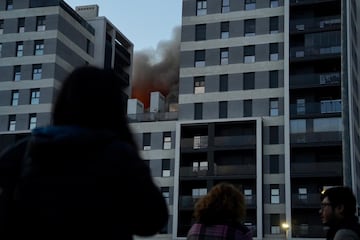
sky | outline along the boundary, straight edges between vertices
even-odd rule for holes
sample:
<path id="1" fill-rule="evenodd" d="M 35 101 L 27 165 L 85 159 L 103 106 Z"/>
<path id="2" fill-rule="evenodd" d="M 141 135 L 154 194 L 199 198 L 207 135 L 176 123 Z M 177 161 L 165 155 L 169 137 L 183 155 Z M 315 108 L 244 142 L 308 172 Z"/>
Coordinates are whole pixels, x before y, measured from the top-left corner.
<path id="1" fill-rule="evenodd" d="M 65 0 L 74 10 L 76 6 L 97 4 L 99 7 L 99 16 L 104 16 L 112 22 L 134 45 L 134 51 L 140 51 L 149 49 L 154 50 L 157 48 L 159 42 L 163 41 L 167 41 L 172 38 L 174 28 L 181 25 L 181 20 L 182 0 Z"/>

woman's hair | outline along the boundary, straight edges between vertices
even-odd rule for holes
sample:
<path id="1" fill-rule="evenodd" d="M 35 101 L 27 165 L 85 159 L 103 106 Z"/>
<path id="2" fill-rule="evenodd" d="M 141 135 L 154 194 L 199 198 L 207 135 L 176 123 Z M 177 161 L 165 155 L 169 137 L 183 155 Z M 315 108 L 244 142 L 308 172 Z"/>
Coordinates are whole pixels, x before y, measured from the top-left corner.
<path id="1" fill-rule="evenodd" d="M 121 79 L 111 70 L 102 69 L 92 66 L 85 66 L 76 69 L 66 78 L 58 95 L 53 108 L 53 125 L 74 125 L 94 129 L 105 130 L 109 130 L 117 134 L 125 141 L 134 144 L 133 138 L 128 125 L 126 113 L 127 97 L 123 90 L 125 85 Z"/>
<path id="2" fill-rule="evenodd" d="M 322 200 L 327 197 L 332 207 L 337 207 L 335 206 L 343 205 L 344 207 L 344 217 L 347 218 L 352 217 L 355 215 L 356 211 L 356 200 L 354 195 L 352 191 L 349 187 L 339 186 L 337 187 L 333 187 L 326 190 L 321 196 L 321 200 Z"/>
<path id="3" fill-rule="evenodd" d="M 201 223 L 210 224 L 238 223 L 240 223 L 243 221 L 245 217 L 246 209 L 244 197 L 240 190 L 233 185 L 229 183 L 219 183 L 212 188 L 209 193 L 200 199 L 198 201 L 195 205 L 194 218 Z"/>

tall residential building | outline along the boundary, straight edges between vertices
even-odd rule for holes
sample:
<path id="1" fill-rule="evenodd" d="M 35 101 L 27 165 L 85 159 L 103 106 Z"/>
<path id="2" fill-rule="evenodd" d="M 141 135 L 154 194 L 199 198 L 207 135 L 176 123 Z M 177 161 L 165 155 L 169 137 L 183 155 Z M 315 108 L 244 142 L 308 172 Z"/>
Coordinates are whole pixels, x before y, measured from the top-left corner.
<path id="1" fill-rule="evenodd" d="M 292 238 L 303 239 L 324 237 L 324 230 L 318 215 L 321 190 L 337 185 L 351 186 L 360 201 L 359 176 L 360 165 L 359 118 L 359 29 L 357 16 L 360 10 L 360 2 L 353 0 L 183 0 L 181 41 L 178 116 L 170 122 L 159 113 L 144 113 L 141 103 L 134 101 L 129 104 L 130 118 L 143 154 L 159 183 L 167 192 L 171 217 L 167 231 L 169 239 L 183 239 L 193 222 L 192 216 L 194 204 L 198 198 L 207 193 L 211 187 L 222 181 L 234 183 L 244 194 L 248 209 L 245 224 L 253 230 L 255 239 L 283 239 L 287 234 Z M 288 229 L 281 228 L 284 221 L 290 225 Z"/>
<path id="2" fill-rule="evenodd" d="M 49 124 L 51 120 L 51 108 L 63 80 L 74 68 L 89 64 L 107 68 L 113 68 L 127 85 L 126 93 L 130 94 L 130 81 L 132 69 L 133 44 L 104 17 L 98 17 L 98 6 L 87 6 L 88 21 L 82 17 L 63 0 L 0 0 L 0 151 L 13 142 L 29 134 L 32 128 Z M 83 14 L 85 10 L 80 8 L 78 13 Z"/>

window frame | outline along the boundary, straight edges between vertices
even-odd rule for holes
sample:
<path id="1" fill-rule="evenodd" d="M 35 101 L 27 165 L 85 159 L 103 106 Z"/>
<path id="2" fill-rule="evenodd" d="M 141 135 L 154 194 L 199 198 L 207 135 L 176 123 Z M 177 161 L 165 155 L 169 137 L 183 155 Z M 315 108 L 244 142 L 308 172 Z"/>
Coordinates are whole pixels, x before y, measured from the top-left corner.
<path id="1" fill-rule="evenodd" d="M 207 14 L 207 1 L 205 0 L 197 0 L 196 3 L 196 16 L 202 16 Z"/>
<path id="2" fill-rule="evenodd" d="M 24 33 L 25 31 L 25 18 L 18 18 L 18 33 Z"/>
<path id="3" fill-rule="evenodd" d="M 206 24 L 199 24 L 195 25 L 195 41 L 202 41 L 206 40 Z"/>
<path id="4" fill-rule="evenodd" d="M 42 78 L 42 64 L 34 64 L 32 70 L 33 70 L 32 73 L 32 80 L 41 80 Z"/>
<path id="5" fill-rule="evenodd" d="M 221 22 L 220 31 L 220 38 L 223 39 L 228 39 L 230 36 L 229 27 L 230 23 L 228 21 L 226 22 Z"/>
<path id="6" fill-rule="evenodd" d="M 220 65 L 228 65 L 229 63 L 229 49 L 227 48 L 221 48 L 220 51 Z"/>
<path id="7" fill-rule="evenodd" d="M 38 88 L 34 89 L 31 89 L 30 92 L 30 105 L 35 105 L 40 104 L 40 89 Z"/>
<path id="8" fill-rule="evenodd" d="M 37 16 L 36 23 L 36 31 L 45 31 L 46 29 L 46 16 Z"/>
<path id="9" fill-rule="evenodd" d="M 19 104 L 19 90 L 12 90 L 11 97 L 11 106 L 18 106 Z"/>
<path id="10" fill-rule="evenodd" d="M 14 66 L 13 75 L 13 81 L 20 81 L 22 76 L 20 75 L 22 75 L 21 72 L 21 65 L 16 65 Z"/>
<path id="11" fill-rule="evenodd" d="M 9 115 L 8 122 L 8 131 L 16 131 L 16 115 Z"/>
<path id="12" fill-rule="evenodd" d="M 194 55 L 195 53 L 194 62 L 194 66 L 197 67 L 204 67 L 206 66 L 205 57 L 206 59 L 206 54 L 205 50 L 195 50 Z"/>
<path id="13" fill-rule="evenodd" d="M 31 130 L 37 127 L 37 117 L 36 113 L 31 113 L 33 114 L 29 114 L 29 130 Z"/>
<path id="14" fill-rule="evenodd" d="M 195 77 L 194 78 L 194 94 L 196 94 L 205 93 L 205 77 L 203 76 L 197 76 Z"/>
<path id="15" fill-rule="evenodd" d="M 36 40 L 34 43 L 34 54 L 35 56 L 39 56 L 44 55 L 44 40 Z"/>
<path id="16" fill-rule="evenodd" d="M 24 53 L 24 45 L 23 41 L 18 41 L 20 42 L 16 42 L 16 57 L 22 57 Z"/>
<path id="17" fill-rule="evenodd" d="M 244 35 L 245 37 L 254 36 L 256 35 L 256 19 L 247 19 L 245 20 L 244 21 Z"/>

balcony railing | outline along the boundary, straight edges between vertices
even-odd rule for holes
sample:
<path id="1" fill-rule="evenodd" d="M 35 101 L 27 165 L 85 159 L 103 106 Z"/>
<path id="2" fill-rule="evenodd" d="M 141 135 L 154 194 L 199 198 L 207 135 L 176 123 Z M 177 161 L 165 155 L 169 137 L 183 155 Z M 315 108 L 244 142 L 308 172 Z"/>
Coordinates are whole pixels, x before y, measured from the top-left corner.
<path id="1" fill-rule="evenodd" d="M 305 224 L 303 225 L 293 225 L 292 228 L 292 237 L 299 238 L 323 238 L 325 237 L 325 233 L 324 226 L 322 225 L 314 225 L 310 224 L 306 225 Z"/>
<path id="2" fill-rule="evenodd" d="M 340 28 L 341 26 L 341 17 L 339 16 L 333 16 L 329 17 L 325 17 L 312 19 L 307 19 L 295 20 L 290 26 L 290 31 L 293 32 L 299 32 L 316 30 L 323 29 L 329 29 Z"/>
<path id="3" fill-rule="evenodd" d="M 342 174 L 342 163 L 340 162 L 324 162 L 320 163 L 318 162 L 315 162 L 311 163 L 291 163 L 291 176 L 293 177 L 320 176 L 341 176 Z"/>
<path id="4" fill-rule="evenodd" d="M 311 57 L 324 55 L 331 54 L 336 54 L 341 53 L 341 47 L 340 45 L 338 46 L 326 46 L 318 48 L 314 47 L 292 47 L 290 50 L 290 58 L 294 59 L 298 59 L 306 57 Z"/>
<path id="5" fill-rule="evenodd" d="M 180 176 L 183 177 L 193 177 L 214 176 L 235 176 L 254 177 L 256 174 L 256 167 L 257 166 L 248 164 L 244 165 L 215 165 L 214 168 L 214 172 L 213 172 L 209 170 L 198 170 L 197 168 L 191 167 L 181 167 L 180 170 Z"/>
<path id="6" fill-rule="evenodd" d="M 320 193 L 312 193 L 310 194 L 292 194 L 292 207 L 295 208 L 319 208 L 320 202 Z"/>
<path id="7" fill-rule="evenodd" d="M 299 4 L 299 5 L 302 4 L 300 5 L 305 4 L 312 4 L 319 3 L 330 2 L 334 2 L 337 0 L 290 0 L 290 4 L 292 5 Z"/>
<path id="8" fill-rule="evenodd" d="M 194 149 L 206 149 L 208 146 L 208 136 L 195 136 L 192 138 L 185 138 L 181 139 L 181 147 L 189 149 L 189 148 Z"/>
<path id="9" fill-rule="evenodd" d="M 254 145 L 255 147 L 256 141 L 256 136 L 254 135 L 245 135 L 241 136 L 229 136 L 215 137 L 214 144 L 217 147 L 236 147 L 250 145 Z"/>
<path id="10" fill-rule="evenodd" d="M 341 77 L 339 72 L 328 72 L 330 73 L 315 74 L 311 74 L 291 75 L 290 78 L 290 87 L 294 88 L 309 87 L 319 86 L 330 85 L 339 85 L 341 81 Z"/>
<path id="11" fill-rule="evenodd" d="M 342 109 L 342 101 L 338 99 L 336 100 L 327 100 L 316 103 L 306 103 L 304 107 L 304 105 L 294 104 L 290 104 L 290 113 L 293 117 L 295 115 L 302 116 L 308 114 L 316 114 L 337 113 L 341 113 Z"/>
<path id="12" fill-rule="evenodd" d="M 146 112 L 148 113 L 129 114 L 128 113 L 128 118 L 129 122 L 145 122 L 162 121 L 166 121 L 177 120 L 178 118 L 178 112 L 156 112 L 158 113 L 150 112 Z"/>
<path id="13" fill-rule="evenodd" d="M 320 143 L 328 143 L 341 142 L 342 140 L 342 132 L 309 132 L 305 133 L 292 133 L 290 137 L 291 144 L 298 144 L 305 143 L 309 144 Z"/>

